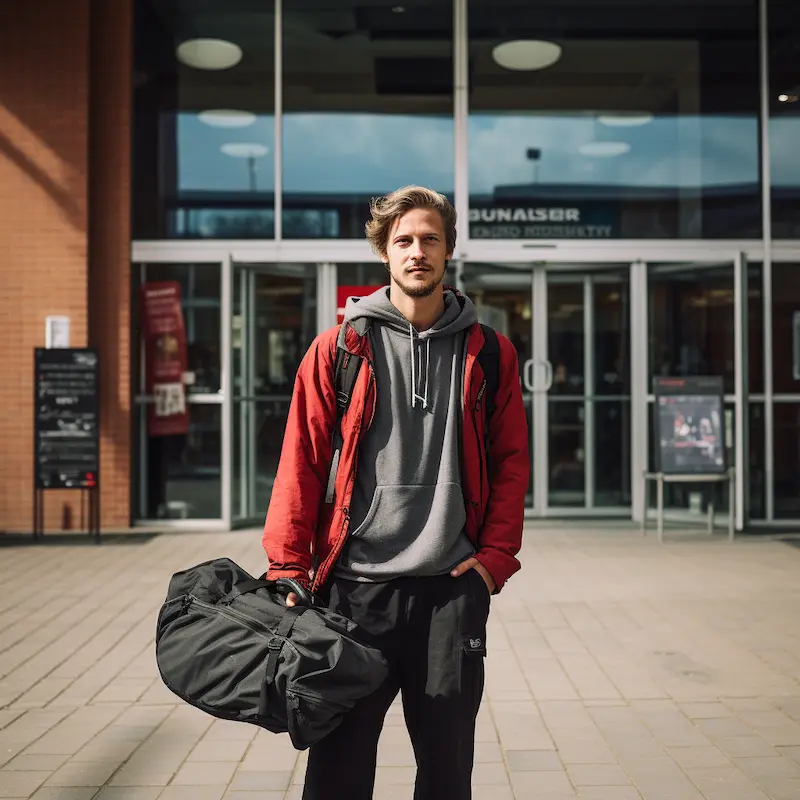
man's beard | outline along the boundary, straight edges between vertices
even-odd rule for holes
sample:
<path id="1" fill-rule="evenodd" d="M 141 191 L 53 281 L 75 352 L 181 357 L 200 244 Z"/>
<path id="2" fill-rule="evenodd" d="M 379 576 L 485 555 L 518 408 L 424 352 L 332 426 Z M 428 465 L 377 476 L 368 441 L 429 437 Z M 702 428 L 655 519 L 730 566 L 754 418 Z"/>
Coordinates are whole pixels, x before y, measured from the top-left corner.
<path id="1" fill-rule="evenodd" d="M 417 281 L 405 283 L 405 281 L 401 282 L 395 279 L 394 282 L 406 296 L 413 298 L 424 298 L 430 296 L 442 282 L 445 274 L 445 269 L 440 276 L 429 283 L 428 282 L 418 283 Z M 433 270 L 430 274 L 435 274 Z"/>

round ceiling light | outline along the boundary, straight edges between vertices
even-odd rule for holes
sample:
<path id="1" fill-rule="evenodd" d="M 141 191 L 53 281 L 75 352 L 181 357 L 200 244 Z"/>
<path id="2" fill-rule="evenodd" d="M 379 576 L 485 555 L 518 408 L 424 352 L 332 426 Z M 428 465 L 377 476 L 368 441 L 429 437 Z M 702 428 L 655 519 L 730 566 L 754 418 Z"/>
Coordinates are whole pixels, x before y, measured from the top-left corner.
<path id="1" fill-rule="evenodd" d="M 269 151 L 267 147 L 261 144 L 255 143 L 225 143 L 220 148 L 223 153 L 231 157 L 244 158 L 264 157 Z"/>
<path id="2" fill-rule="evenodd" d="M 499 66 L 509 70 L 528 71 L 544 69 L 553 65 L 561 58 L 562 50 L 561 46 L 551 42 L 535 40 L 515 40 L 502 43 L 494 47 L 492 51 L 492 57 Z"/>
<path id="3" fill-rule="evenodd" d="M 618 141 L 598 141 L 586 143 L 580 146 L 579 151 L 582 155 L 594 157 L 614 157 L 626 154 L 631 150 L 629 143 Z"/>
<path id="4" fill-rule="evenodd" d="M 635 127 L 648 124 L 654 120 L 654 114 L 647 112 L 619 112 L 611 114 L 602 114 L 597 118 L 601 123 L 609 127 Z"/>
<path id="5" fill-rule="evenodd" d="M 207 70 L 222 70 L 230 68 L 238 64 L 242 57 L 242 49 L 234 43 L 225 40 L 206 38 L 198 38 L 185 41 L 179 45 L 176 51 L 177 57 L 181 63 L 193 68 Z"/>
<path id="6" fill-rule="evenodd" d="M 778 96 L 779 102 L 784 103 L 794 103 L 798 101 L 798 94 L 791 94 L 783 93 Z"/>
<path id="7" fill-rule="evenodd" d="M 247 127 L 255 123 L 256 119 L 256 115 L 251 112 L 241 110 L 229 109 L 209 109 L 199 113 L 198 116 L 201 121 L 209 126 L 223 128 L 240 128 Z"/>

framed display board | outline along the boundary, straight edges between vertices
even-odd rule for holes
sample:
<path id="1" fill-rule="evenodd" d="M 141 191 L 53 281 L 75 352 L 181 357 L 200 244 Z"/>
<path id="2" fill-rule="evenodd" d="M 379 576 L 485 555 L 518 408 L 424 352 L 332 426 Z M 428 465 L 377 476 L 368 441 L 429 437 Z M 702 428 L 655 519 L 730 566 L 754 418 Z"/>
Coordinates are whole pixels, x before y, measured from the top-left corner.
<path id="1" fill-rule="evenodd" d="M 697 376 L 693 377 L 656 377 L 653 382 L 655 401 L 655 451 L 656 471 L 669 475 L 719 475 L 727 472 L 723 379 L 717 376 Z"/>

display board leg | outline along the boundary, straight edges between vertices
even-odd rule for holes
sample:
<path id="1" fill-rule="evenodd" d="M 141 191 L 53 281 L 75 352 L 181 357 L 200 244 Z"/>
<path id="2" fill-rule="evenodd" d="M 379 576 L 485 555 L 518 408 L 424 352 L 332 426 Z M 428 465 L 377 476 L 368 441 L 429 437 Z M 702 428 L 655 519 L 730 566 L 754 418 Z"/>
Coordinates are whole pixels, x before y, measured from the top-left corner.
<path id="1" fill-rule="evenodd" d="M 643 483 L 641 510 L 641 532 L 643 536 L 646 536 L 648 505 L 648 480 L 645 474 L 642 479 Z"/>
<path id="2" fill-rule="evenodd" d="M 101 540 L 100 523 L 100 494 L 99 485 L 94 488 L 94 508 L 93 506 L 94 514 L 94 523 L 95 541 L 99 544 Z"/>
<path id="3" fill-rule="evenodd" d="M 709 535 L 712 535 L 714 530 L 715 508 L 714 503 L 714 485 L 712 485 L 711 490 L 709 495 L 708 508 L 708 531 Z"/>

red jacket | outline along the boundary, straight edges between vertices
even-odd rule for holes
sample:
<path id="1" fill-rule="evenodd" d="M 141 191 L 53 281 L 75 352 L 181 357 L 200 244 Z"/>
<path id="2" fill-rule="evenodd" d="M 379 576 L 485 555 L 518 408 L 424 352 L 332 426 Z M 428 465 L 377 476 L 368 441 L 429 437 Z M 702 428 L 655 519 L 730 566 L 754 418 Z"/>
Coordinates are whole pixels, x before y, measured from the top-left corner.
<path id="1" fill-rule="evenodd" d="M 347 411 L 341 420 L 343 443 L 336 477 L 333 503 L 324 502 L 331 463 L 336 412 L 334 369 L 339 328 L 332 328 L 315 339 L 299 366 L 287 423 L 278 470 L 266 518 L 263 542 L 270 564 L 267 578 L 293 577 L 317 590 L 324 584 L 342 550 L 349 529 L 349 507 L 356 475 L 359 439 L 372 423 L 377 392 L 370 341 L 348 325 L 345 332 L 345 349 L 365 359 L 358 374 Z M 498 334 L 500 349 L 499 385 L 495 398 L 495 410 L 489 422 L 489 455 L 487 471 L 484 445 L 485 405 L 480 398 L 484 376 L 477 357 L 485 338 L 479 323 L 469 328 L 464 386 L 464 403 L 462 488 L 466 507 L 466 534 L 476 548 L 476 557 L 493 577 L 498 590 L 520 566 L 516 556 L 520 548 L 530 468 L 527 419 L 522 398 L 516 350 L 507 338 Z"/>

